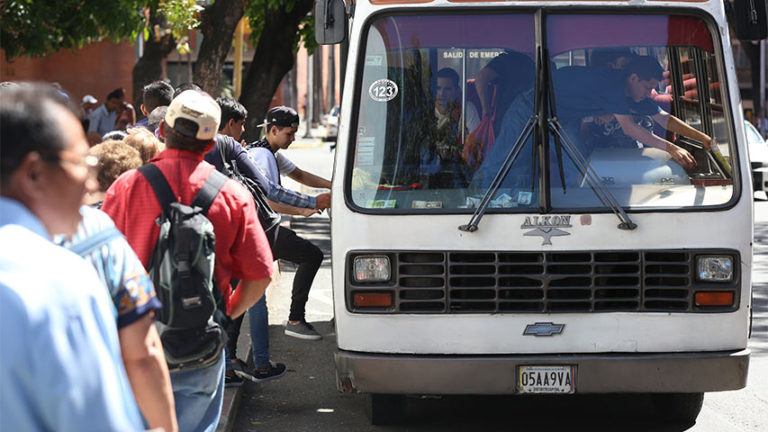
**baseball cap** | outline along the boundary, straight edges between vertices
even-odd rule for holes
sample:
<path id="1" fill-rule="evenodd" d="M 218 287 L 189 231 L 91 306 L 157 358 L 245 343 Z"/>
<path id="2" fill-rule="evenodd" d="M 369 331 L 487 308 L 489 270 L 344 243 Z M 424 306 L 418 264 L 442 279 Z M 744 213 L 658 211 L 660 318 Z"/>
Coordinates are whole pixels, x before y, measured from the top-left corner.
<path id="1" fill-rule="evenodd" d="M 90 95 L 85 95 L 82 100 L 82 104 L 96 104 L 98 101 L 94 96 Z"/>
<path id="2" fill-rule="evenodd" d="M 221 116 L 221 112 L 220 108 L 213 98 L 203 92 L 195 90 L 188 90 L 183 92 L 173 99 L 165 115 L 165 123 L 179 133 L 190 138 L 195 138 L 199 140 L 210 140 L 214 138 L 219 126 Z M 178 119 L 184 119 L 189 121 L 176 122 Z"/>
<path id="3" fill-rule="evenodd" d="M 273 125 L 281 127 L 292 127 L 297 128 L 299 124 L 299 117 L 297 112 L 292 108 L 285 106 L 277 106 L 268 111 L 264 121 L 262 124 L 258 125 L 258 127 L 269 125 Z"/>

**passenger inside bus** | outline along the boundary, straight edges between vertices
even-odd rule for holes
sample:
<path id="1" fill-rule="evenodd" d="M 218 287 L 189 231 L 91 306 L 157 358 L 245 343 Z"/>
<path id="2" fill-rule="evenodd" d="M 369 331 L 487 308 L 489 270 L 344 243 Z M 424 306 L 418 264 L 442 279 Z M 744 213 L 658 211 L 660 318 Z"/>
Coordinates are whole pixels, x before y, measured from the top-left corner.
<path id="1" fill-rule="evenodd" d="M 624 133 L 615 116 L 611 114 L 606 114 L 587 118 L 582 121 L 581 134 L 585 141 L 586 147 L 590 149 L 601 148 L 615 148 L 636 149 L 644 147 L 638 141 Z M 592 50 L 589 55 L 589 66 L 593 68 L 612 69 L 623 69 L 634 56 L 629 48 L 603 48 Z M 645 129 L 653 131 L 654 123 L 650 116 L 632 115 L 633 121 Z M 656 94 L 654 90 L 652 97 Z"/>
<path id="2" fill-rule="evenodd" d="M 505 114 L 515 98 L 521 93 L 533 87 L 535 75 L 535 65 L 529 56 L 515 51 L 507 50 L 494 58 L 479 71 L 474 81 L 474 88 L 481 107 L 483 117 L 478 127 L 472 131 L 465 144 L 463 151 L 463 158 L 473 171 L 477 169 L 494 144 L 496 138 L 499 134 L 502 121 Z"/>
<path id="3" fill-rule="evenodd" d="M 663 78 L 663 71 L 656 58 L 636 55 L 621 69 L 568 66 L 553 72 L 553 82 L 558 120 L 575 146 L 588 158 L 592 150 L 582 135 L 584 122 L 605 122 L 613 117 L 625 135 L 646 147 L 653 147 L 664 151 L 676 162 L 685 169 L 693 169 L 697 162 L 688 151 L 658 136 L 642 125 L 638 125 L 634 119 L 636 115 L 648 116 L 667 130 L 696 140 L 709 150 L 712 142 L 711 138 L 663 110 L 651 98 L 651 93 Z M 529 91 L 518 97 L 504 117 L 500 133 L 492 149 L 473 179 L 473 183 L 481 187 L 488 184 L 499 169 L 533 112 L 533 93 Z M 523 150 L 520 159 L 515 165 L 523 178 L 530 177 L 531 151 Z M 566 170 L 566 184 L 578 184 L 582 176 L 572 167 Z M 553 145 L 552 153 L 553 172 L 557 172 Z M 557 179 L 553 175 L 553 184 Z"/>
<path id="4" fill-rule="evenodd" d="M 470 103 L 462 110 L 462 97 L 458 73 L 452 68 L 442 68 L 436 73 L 435 91 L 428 91 L 425 85 L 426 78 L 421 55 L 418 50 L 408 50 L 403 68 L 390 71 L 392 75 L 403 80 L 402 104 L 391 104 L 387 106 L 389 119 L 398 119 L 397 124 L 408 125 L 401 143 L 401 154 L 391 154 L 401 158 L 392 160 L 384 166 L 391 166 L 391 176 L 386 175 L 389 170 L 384 170 L 379 189 L 383 190 L 434 189 L 462 189 L 468 185 L 468 170 L 461 156 L 463 141 L 469 129 L 475 127 L 480 120 L 476 108 Z"/>
<path id="5" fill-rule="evenodd" d="M 527 55 L 514 51 L 508 50 L 492 60 L 483 68 L 478 73 L 475 80 L 475 84 L 481 104 L 483 118 L 493 117 L 494 133 L 498 136 L 504 114 L 514 99 L 522 92 L 533 87 L 534 81 L 535 66 L 532 59 Z"/>
<path id="6" fill-rule="evenodd" d="M 438 70 L 436 78 L 435 105 L 435 124 L 434 137 L 436 144 L 436 153 L 428 156 L 435 161 L 435 167 L 429 174 L 427 181 L 429 188 L 465 188 L 468 182 L 468 169 L 461 156 L 465 138 L 468 132 L 476 127 L 480 121 L 479 115 L 473 103 L 468 102 L 462 107 L 462 91 L 459 85 L 459 75 L 454 69 L 447 67 Z"/>
<path id="7" fill-rule="evenodd" d="M 462 91 L 459 85 L 459 74 L 452 68 L 446 67 L 437 71 L 435 103 L 435 115 L 437 120 L 438 144 L 438 151 L 442 157 L 449 153 L 460 153 L 461 137 L 458 130 L 463 130 L 463 134 L 475 129 L 481 120 L 473 103 L 465 103 L 462 120 Z M 459 126 L 463 119 L 463 128 Z"/>

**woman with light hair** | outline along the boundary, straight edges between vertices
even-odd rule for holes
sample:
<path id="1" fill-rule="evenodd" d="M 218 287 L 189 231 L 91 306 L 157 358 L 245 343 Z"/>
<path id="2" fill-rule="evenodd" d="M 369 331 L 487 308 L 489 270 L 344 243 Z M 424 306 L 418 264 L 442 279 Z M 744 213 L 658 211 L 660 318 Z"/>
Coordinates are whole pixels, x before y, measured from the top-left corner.
<path id="1" fill-rule="evenodd" d="M 139 151 L 122 141 L 116 140 L 108 140 L 89 148 L 89 155 L 99 158 L 97 180 L 99 184 L 99 189 L 88 196 L 88 204 L 100 208 L 106 192 L 110 185 L 123 173 L 131 169 L 137 168 L 143 164 Z"/>
<path id="2" fill-rule="evenodd" d="M 164 146 L 162 142 L 156 138 L 154 134 L 141 126 L 136 128 L 132 128 L 127 131 L 128 136 L 123 139 L 123 142 L 136 149 L 140 154 L 143 164 L 147 163 L 159 153 L 164 150 Z"/>

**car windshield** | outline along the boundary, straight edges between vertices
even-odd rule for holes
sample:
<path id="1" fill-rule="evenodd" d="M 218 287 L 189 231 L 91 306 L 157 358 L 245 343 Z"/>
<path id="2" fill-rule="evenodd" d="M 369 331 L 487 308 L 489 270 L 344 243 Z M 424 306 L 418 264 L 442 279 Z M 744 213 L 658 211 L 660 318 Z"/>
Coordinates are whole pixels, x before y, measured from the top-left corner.
<path id="1" fill-rule="evenodd" d="M 533 13 L 496 14 L 393 15 L 371 21 L 362 55 L 363 71 L 354 138 L 353 167 L 346 186 L 352 206 L 384 212 L 473 212 L 510 154 L 515 156 L 508 173 L 490 198 L 489 211 L 530 211 L 534 209 L 606 209 L 605 199 L 588 179 L 590 171 L 620 206 L 627 209 L 666 208 L 723 205 L 733 198 L 732 142 L 720 80 L 721 66 L 708 25 L 699 18 L 667 15 L 552 14 L 545 17 L 547 64 L 535 64 L 537 21 Z"/>
<path id="2" fill-rule="evenodd" d="M 748 143 L 753 144 L 764 144 L 764 141 L 757 129 L 749 122 L 745 121 L 744 124 Z"/>

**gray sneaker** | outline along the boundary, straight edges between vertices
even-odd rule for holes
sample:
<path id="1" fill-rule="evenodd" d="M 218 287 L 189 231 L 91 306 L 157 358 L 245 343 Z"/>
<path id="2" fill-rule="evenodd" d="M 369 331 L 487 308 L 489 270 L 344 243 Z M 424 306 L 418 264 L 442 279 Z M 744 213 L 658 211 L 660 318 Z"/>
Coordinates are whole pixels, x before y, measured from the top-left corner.
<path id="1" fill-rule="evenodd" d="M 286 323 L 285 330 L 286 335 L 301 339 L 308 340 L 319 340 L 323 338 L 313 327 L 313 326 L 305 321 L 301 321 L 296 324 L 292 324 L 289 322 Z"/>

